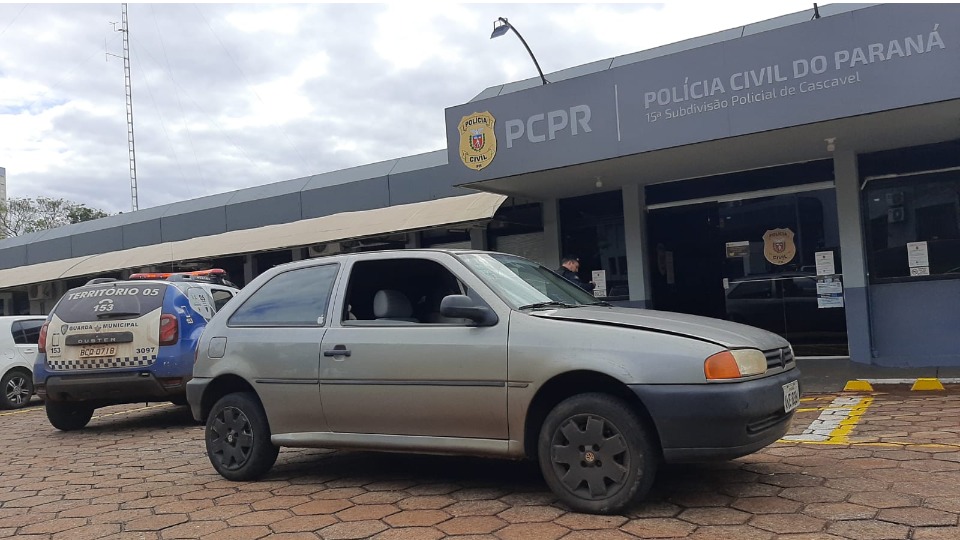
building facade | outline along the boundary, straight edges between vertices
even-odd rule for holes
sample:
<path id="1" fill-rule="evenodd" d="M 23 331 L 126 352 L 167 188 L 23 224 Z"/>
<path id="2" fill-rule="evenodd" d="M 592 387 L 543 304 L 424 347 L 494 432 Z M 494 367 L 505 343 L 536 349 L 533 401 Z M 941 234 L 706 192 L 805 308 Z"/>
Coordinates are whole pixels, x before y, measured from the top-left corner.
<path id="1" fill-rule="evenodd" d="M 548 85 L 537 78 L 488 89 L 469 102 L 446 110 L 446 150 L 148 209 L 0 242 L 0 289 L 20 299 L 13 308 L 46 312 L 59 293 L 92 275 L 195 264 L 223 265 L 242 283 L 273 264 L 338 251 L 412 246 L 473 247 L 521 254 L 555 267 L 568 252 L 580 257 L 582 279 L 596 281 L 599 294 L 616 303 L 719 317 L 764 327 L 786 336 L 804 356 L 848 356 L 856 362 L 888 366 L 960 366 L 960 359 L 960 179 L 960 5 L 881 4 L 824 6 L 818 20 L 808 11 L 547 75 Z"/>

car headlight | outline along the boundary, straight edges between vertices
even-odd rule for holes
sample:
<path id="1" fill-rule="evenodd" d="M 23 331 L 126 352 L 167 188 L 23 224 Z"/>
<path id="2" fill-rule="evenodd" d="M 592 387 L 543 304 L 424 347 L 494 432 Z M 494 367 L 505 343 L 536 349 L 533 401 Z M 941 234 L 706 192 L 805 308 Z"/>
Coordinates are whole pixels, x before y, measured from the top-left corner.
<path id="1" fill-rule="evenodd" d="M 705 360 L 704 365 L 705 376 L 709 380 L 732 379 L 762 374 L 766 372 L 767 365 L 766 358 L 761 350 L 753 349 L 735 349 L 714 354 Z"/>

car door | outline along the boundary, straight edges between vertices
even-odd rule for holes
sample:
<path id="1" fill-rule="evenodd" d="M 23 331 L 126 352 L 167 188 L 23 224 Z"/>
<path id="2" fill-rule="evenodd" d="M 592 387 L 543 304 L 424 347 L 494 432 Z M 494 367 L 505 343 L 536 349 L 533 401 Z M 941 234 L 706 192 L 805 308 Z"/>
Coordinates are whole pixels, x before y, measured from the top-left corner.
<path id="1" fill-rule="evenodd" d="M 221 347 L 220 356 L 232 357 L 236 371 L 250 382 L 263 403 L 274 434 L 313 431 L 327 431 L 318 388 L 320 345 L 327 326 L 329 303 L 339 270 L 339 264 L 331 263 L 294 268 L 276 274 L 260 286 L 228 315 L 225 329 L 215 324 L 207 327 L 212 337 L 210 348 Z"/>
<path id="2" fill-rule="evenodd" d="M 350 269 L 349 279 L 341 289 L 341 320 L 332 321 L 321 346 L 321 397 L 329 426 L 333 432 L 494 439 L 506 440 L 507 436 L 507 316 L 501 317 L 499 324 L 479 328 L 468 321 L 434 323 L 370 319 L 370 310 L 355 302 L 357 289 L 404 284 L 402 278 L 398 284 L 396 277 L 408 275 L 425 283 L 438 283 L 448 278 L 469 289 L 471 275 L 451 256 L 444 254 L 424 254 L 418 256 L 404 255 L 402 259 L 355 262 Z M 429 268 L 436 276 L 412 268 L 419 265 Z M 465 291 L 478 297 L 476 290 Z M 385 284 L 371 283 L 382 279 Z"/>
<path id="3" fill-rule="evenodd" d="M 32 368 L 38 352 L 38 345 L 40 330 L 46 319 L 23 319 L 13 323 L 11 330 L 14 338 L 16 353 L 20 362 Z"/>

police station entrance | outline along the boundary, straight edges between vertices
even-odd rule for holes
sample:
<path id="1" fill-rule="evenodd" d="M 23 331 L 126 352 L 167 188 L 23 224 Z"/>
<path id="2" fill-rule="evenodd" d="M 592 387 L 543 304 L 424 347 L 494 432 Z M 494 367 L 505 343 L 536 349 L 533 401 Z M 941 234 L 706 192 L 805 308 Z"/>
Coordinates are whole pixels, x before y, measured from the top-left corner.
<path id="1" fill-rule="evenodd" d="M 798 356 L 844 356 L 848 354 L 840 261 L 838 215 L 831 173 L 823 165 L 792 171 L 765 170 L 760 176 L 775 174 L 774 186 L 763 189 L 660 202 L 675 195 L 753 186 L 757 172 L 719 181 L 715 178 L 647 186 L 650 272 L 654 308 L 726 319 L 770 330 L 789 339 Z M 831 176 L 830 180 L 789 186 L 800 177 Z"/>

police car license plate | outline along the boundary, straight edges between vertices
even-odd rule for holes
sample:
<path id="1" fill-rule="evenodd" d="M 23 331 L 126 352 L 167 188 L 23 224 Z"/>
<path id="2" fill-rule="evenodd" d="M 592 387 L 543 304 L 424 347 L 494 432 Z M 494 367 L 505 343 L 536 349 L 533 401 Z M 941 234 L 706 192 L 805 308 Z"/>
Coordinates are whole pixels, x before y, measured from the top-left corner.
<path id="1" fill-rule="evenodd" d="M 793 381 L 782 386 L 783 390 L 783 400 L 785 412 L 789 412 L 795 409 L 799 404 L 800 398 L 798 381 Z"/>
<path id="2" fill-rule="evenodd" d="M 89 347 L 82 347 L 79 354 L 80 358 L 91 358 L 115 356 L 117 347 L 115 346 L 93 346 Z"/>

